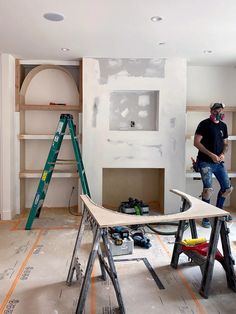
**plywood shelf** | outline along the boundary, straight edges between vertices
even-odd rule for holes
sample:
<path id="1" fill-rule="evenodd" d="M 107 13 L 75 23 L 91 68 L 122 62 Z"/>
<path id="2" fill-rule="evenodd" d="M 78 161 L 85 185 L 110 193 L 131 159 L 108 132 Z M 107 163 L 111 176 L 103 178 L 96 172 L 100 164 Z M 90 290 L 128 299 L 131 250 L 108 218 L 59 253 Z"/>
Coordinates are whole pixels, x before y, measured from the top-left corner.
<path id="1" fill-rule="evenodd" d="M 24 105 L 20 105 L 20 111 L 32 110 L 47 111 L 64 111 L 62 112 L 69 111 L 74 111 L 81 112 L 81 106 L 77 105 L 38 105 L 30 104 L 26 104 Z"/>
<path id="2" fill-rule="evenodd" d="M 25 170 L 19 173 L 19 175 L 20 179 L 28 179 L 41 178 L 41 177 L 43 170 Z M 77 178 L 79 177 L 77 172 L 75 171 L 71 172 L 67 170 L 54 170 L 53 173 L 52 178 Z"/>
<path id="3" fill-rule="evenodd" d="M 188 178 L 198 179 L 198 178 L 200 179 L 201 177 L 199 172 L 194 172 L 191 170 L 187 170 L 185 174 L 185 177 Z M 236 178 L 236 170 L 228 170 L 227 173 L 228 171 L 229 178 Z M 213 176 L 214 178 L 214 175 Z"/>
<path id="4" fill-rule="evenodd" d="M 195 105 L 197 106 L 187 106 L 186 109 L 187 112 L 209 112 L 210 110 L 209 106 L 199 105 Z M 236 112 L 236 106 L 226 106 L 224 109 L 225 112 Z"/>
<path id="5" fill-rule="evenodd" d="M 19 140 L 53 140 L 53 139 L 55 135 L 56 134 L 19 134 L 18 137 Z M 69 135 L 64 135 L 64 139 L 69 140 L 71 139 L 71 136 Z M 78 134 L 77 137 L 78 138 L 79 138 Z"/>
<path id="6" fill-rule="evenodd" d="M 229 135 L 228 138 L 229 141 L 236 141 L 236 135 Z M 186 139 L 189 140 L 193 140 L 194 139 L 194 135 L 188 134 L 187 136 L 186 134 Z"/>

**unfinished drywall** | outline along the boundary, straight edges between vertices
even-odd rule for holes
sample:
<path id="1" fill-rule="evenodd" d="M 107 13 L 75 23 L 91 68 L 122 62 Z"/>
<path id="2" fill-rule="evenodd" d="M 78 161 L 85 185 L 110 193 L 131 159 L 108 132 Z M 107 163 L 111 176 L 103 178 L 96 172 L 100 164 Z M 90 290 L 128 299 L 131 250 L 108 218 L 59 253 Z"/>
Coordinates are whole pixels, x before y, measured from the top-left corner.
<path id="1" fill-rule="evenodd" d="M 185 189 L 184 165 L 185 161 L 185 118 L 186 96 L 186 60 L 180 59 L 161 60 L 147 59 L 143 60 L 135 59 L 100 59 L 84 58 L 83 63 L 84 68 L 83 79 L 84 96 L 83 125 L 83 157 L 92 197 L 97 203 L 102 203 L 102 173 L 104 168 L 149 168 L 164 169 L 165 174 L 164 183 L 164 204 L 166 214 L 180 210 L 176 203 L 176 199 L 167 192 L 171 188 Z M 140 130 L 132 132 L 128 131 L 110 130 L 110 118 L 111 94 L 123 91 L 149 91 L 155 91 L 160 96 L 157 105 L 159 123 L 157 130 L 144 131 Z M 116 65 L 123 70 L 113 70 Z M 113 63 L 114 67 L 106 65 Z M 129 67 L 132 62 L 132 71 Z"/>
<path id="2" fill-rule="evenodd" d="M 109 130 L 128 131 L 136 131 L 140 130 L 145 131 L 152 131 L 158 130 L 159 116 L 158 117 L 159 109 L 159 91 L 134 91 L 113 91 L 110 96 Z"/>
<path id="3" fill-rule="evenodd" d="M 135 58 L 131 59 L 124 59 L 100 58 L 102 59 L 97 59 L 99 64 L 99 68 L 100 72 L 99 81 L 100 84 L 108 84 L 109 80 L 115 78 L 115 79 L 123 76 L 128 77 L 146 77 L 163 78 L 165 74 L 165 59 L 139 59 Z"/>

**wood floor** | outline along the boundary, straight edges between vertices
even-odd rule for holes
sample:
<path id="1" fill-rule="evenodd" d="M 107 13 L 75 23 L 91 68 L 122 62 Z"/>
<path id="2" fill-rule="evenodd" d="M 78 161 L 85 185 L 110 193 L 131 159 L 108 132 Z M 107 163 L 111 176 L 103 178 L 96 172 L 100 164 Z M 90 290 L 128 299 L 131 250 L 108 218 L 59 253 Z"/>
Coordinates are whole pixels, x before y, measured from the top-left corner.
<path id="1" fill-rule="evenodd" d="M 25 231 L 24 227 L 26 219 L 24 215 L 12 221 L 0 221 L 0 314 L 70 314 L 74 313 L 81 285 L 74 279 L 73 284 L 69 287 L 65 284 L 80 218 L 69 214 L 66 210 L 62 211 L 43 210 L 39 219 L 35 220 L 31 231 Z M 147 313 L 174 314 L 179 313 L 186 314 L 220 313 L 218 314 L 235 313 L 236 294 L 227 288 L 225 274 L 221 265 L 216 262 L 209 299 L 203 299 L 198 292 L 200 286 L 201 276 L 199 267 L 191 265 L 185 255 L 181 256 L 179 269 L 175 270 L 169 266 L 174 240 L 174 236 L 161 236 L 151 232 L 146 235 L 151 239 L 152 247 L 148 250 L 136 246 L 133 254 L 114 257 L 127 314 L 137 313 L 142 314 Z M 92 313 L 99 313 L 106 314 L 117 313 L 117 303 L 110 280 L 102 281 L 99 276 L 101 272 L 97 262 L 94 268 L 88 297 L 86 303 L 85 314 Z M 86 257 L 89 251 L 91 234 L 87 230 L 80 254 L 80 261 L 84 269 Z M 230 228 L 230 239 L 233 256 L 236 260 L 236 215 L 234 215 L 234 221 L 228 224 Z M 209 230 L 205 229 L 198 225 L 199 236 L 205 236 L 209 239 Z M 154 272 L 165 289 L 160 288 L 151 273 L 151 268 Z M 185 237 L 187 238 L 190 231 L 186 230 Z"/>

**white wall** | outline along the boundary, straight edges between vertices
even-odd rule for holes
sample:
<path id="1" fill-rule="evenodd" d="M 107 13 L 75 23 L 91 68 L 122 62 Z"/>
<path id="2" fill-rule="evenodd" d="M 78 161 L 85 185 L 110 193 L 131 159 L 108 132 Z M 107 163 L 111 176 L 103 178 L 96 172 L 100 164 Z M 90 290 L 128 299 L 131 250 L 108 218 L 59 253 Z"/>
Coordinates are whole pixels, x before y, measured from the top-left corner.
<path id="1" fill-rule="evenodd" d="M 0 192 L 0 203 L 1 219 L 11 219 L 14 215 L 16 207 L 16 168 L 15 151 L 14 147 L 15 137 L 14 110 L 15 112 L 15 59 L 11 55 L 3 54 L 0 57 L 0 82 L 1 86 L 0 91 L 0 105 L 1 109 L 0 114 L 0 140 Z"/>
<path id="2" fill-rule="evenodd" d="M 101 80 L 101 72 L 98 59 L 86 58 L 83 61 L 83 86 L 84 90 L 83 115 L 83 158 L 92 197 L 95 202 L 102 204 L 102 168 L 165 168 L 165 184 L 164 188 L 165 192 L 164 199 L 165 213 L 177 212 L 179 208 L 176 204 L 177 198 L 168 191 L 173 187 L 185 191 L 185 117 L 186 95 L 186 61 L 182 59 L 174 59 L 166 60 L 164 78 L 154 74 L 157 68 L 148 68 L 148 75 L 130 75 L 125 65 L 121 72 L 117 74 L 110 73 L 105 82 Z M 159 131 L 138 131 L 134 132 L 126 131 L 109 131 L 109 102 L 110 92 L 120 90 L 156 90 L 160 92 L 159 107 Z M 117 63 L 125 63 L 124 59 L 112 59 Z M 96 123 L 94 123 L 94 113 L 96 116 Z M 93 110 L 96 102 L 96 113 Z M 151 60 L 150 63 L 155 64 L 155 60 Z"/>
<path id="3" fill-rule="evenodd" d="M 236 69 L 231 67 L 216 67 L 188 66 L 186 76 L 186 64 L 184 60 L 176 59 L 166 61 L 164 78 L 156 77 L 129 76 L 124 73 L 118 76 L 110 76 L 108 81 L 101 83 L 98 63 L 96 59 L 84 58 L 84 75 L 83 79 L 84 89 L 83 144 L 83 158 L 93 199 L 98 203 L 102 203 L 102 168 L 166 168 L 165 179 L 165 203 L 166 213 L 176 211 L 176 197 L 171 195 L 168 190 L 174 188 L 185 190 L 184 170 L 185 150 L 185 115 L 186 93 L 188 105 L 207 105 L 214 101 L 222 101 L 231 106 L 235 106 L 236 94 L 235 88 L 236 82 Z M 19 127 L 16 123 L 18 113 L 15 113 L 14 95 L 15 69 L 13 56 L 2 54 L 0 58 L 0 74 L 1 78 L 0 91 L 0 140 L 0 207 L 2 219 L 10 219 L 16 211 L 16 204 L 19 197 L 16 182 L 18 177 L 17 168 L 18 161 L 17 156 L 16 134 Z M 149 131 L 127 132 L 109 131 L 109 94 L 115 90 L 160 90 L 160 131 Z M 209 115 L 205 112 L 188 116 L 188 132 L 193 133 L 198 123 Z M 186 192 L 196 196 L 201 194 L 201 181 L 195 181 L 187 179 Z M 188 141 L 186 162 L 190 167 L 190 156 L 196 156 L 197 152 L 193 150 L 192 142 Z M 93 111 L 95 98 L 98 103 L 96 120 L 97 124 L 95 128 L 93 122 Z M 126 157 L 131 153 L 127 148 L 129 144 L 133 144 L 135 157 L 131 160 Z M 227 114 L 227 122 L 230 133 L 231 123 L 231 117 Z M 187 92 L 186 89 L 186 77 L 187 79 Z"/>
<path id="4" fill-rule="evenodd" d="M 235 85 L 236 87 L 236 68 L 232 67 L 208 66 L 187 66 L 187 105 L 207 105 L 213 102 L 217 101 L 221 101 L 225 103 L 229 106 L 234 106 L 236 102 L 235 100 L 236 92 Z"/>

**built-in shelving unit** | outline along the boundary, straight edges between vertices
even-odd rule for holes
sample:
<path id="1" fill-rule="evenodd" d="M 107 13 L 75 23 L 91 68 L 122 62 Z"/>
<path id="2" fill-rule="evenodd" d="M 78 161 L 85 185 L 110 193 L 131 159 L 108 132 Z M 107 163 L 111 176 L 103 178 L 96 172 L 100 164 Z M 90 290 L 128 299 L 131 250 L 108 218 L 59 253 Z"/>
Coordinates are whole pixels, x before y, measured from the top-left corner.
<path id="1" fill-rule="evenodd" d="M 81 131 L 79 126 L 80 114 L 82 111 L 82 99 L 81 62 L 48 62 L 17 60 L 16 65 L 16 109 L 19 113 L 19 134 L 17 135 L 19 142 L 19 178 L 20 208 L 31 207 L 31 202 L 35 194 L 37 186 L 43 170 L 59 119 L 61 113 L 69 113 L 73 115 L 80 144 L 81 142 Z M 55 169 L 52 176 L 53 191 L 49 197 L 49 203 L 56 203 L 51 207 L 66 207 L 72 190 L 77 190 L 76 196 L 73 194 L 72 206 L 78 204 L 79 179 L 75 164 L 69 160 L 74 157 L 70 135 L 65 134 L 61 149 L 58 157 L 64 160 L 55 164 Z"/>

